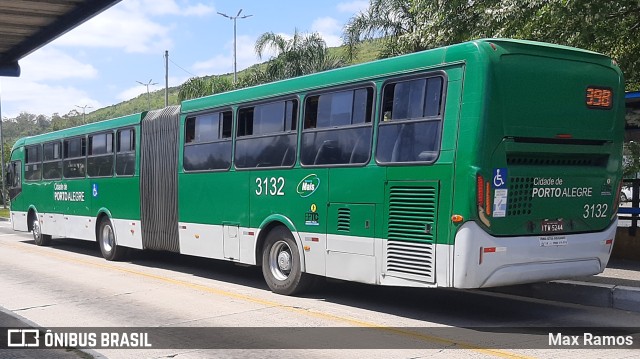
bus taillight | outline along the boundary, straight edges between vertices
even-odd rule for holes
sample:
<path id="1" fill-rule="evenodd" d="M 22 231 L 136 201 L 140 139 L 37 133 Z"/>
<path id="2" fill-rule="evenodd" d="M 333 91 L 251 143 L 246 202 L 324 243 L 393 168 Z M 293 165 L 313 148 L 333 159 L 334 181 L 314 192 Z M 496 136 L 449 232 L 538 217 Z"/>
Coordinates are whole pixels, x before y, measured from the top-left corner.
<path id="1" fill-rule="evenodd" d="M 477 205 L 479 206 L 483 206 L 484 200 L 484 181 L 483 177 L 479 174 L 477 174 Z"/>
<path id="2" fill-rule="evenodd" d="M 491 215 L 491 197 L 490 184 L 491 183 L 487 182 L 485 184 L 485 211 L 487 215 Z"/>
<path id="3" fill-rule="evenodd" d="M 477 203 L 479 211 L 482 210 L 488 215 L 492 214 L 491 213 L 491 200 L 490 195 L 491 197 L 490 183 L 484 180 L 484 178 L 479 174 L 477 174 Z"/>

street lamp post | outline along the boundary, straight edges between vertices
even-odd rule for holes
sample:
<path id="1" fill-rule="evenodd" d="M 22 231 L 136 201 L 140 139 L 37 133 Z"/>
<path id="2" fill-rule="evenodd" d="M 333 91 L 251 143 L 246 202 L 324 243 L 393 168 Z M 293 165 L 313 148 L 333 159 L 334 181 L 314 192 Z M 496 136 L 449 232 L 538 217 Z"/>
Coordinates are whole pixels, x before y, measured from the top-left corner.
<path id="1" fill-rule="evenodd" d="M 149 86 L 157 85 L 157 83 L 152 83 L 152 79 L 150 79 L 147 84 L 139 81 L 135 81 L 138 83 L 144 86 L 146 86 L 147 95 L 148 105 L 148 110 L 150 110 L 150 99 Z"/>
<path id="2" fill-rule="evenodd" d="M 92 107 L 88 105 L 81 106 L 77 105 L 74 106 L 80 108 L 84 111 L 83 112 L 82 123 L 84 124 L 86 123 L 85 118 L 85 113 L 87 108 L 91 109 Z"/>
<path id="3" fill-rule="evenodd" d="M 236 16 L 230 16 L 226 14 L 220 12 L 216 12 L 220 15 L 223 16 L 232 20 L 234 25 L 234 51 L 233 55 L 234 73 L 234 84 L 238 83 L 237 82 L 237 59 L 236 50 L 237 52 L 236 45 L 236 35 L 237 31 L 236 22 L 237 19 L 244 19 L 252 16 L 254 15 L 246 15 L 240 16 L 242 9 L 240 9 Z"/>
<path id="4" fill-rule="evenodd" d="M 0 163 L 2 179 L 0 179 L 2 182 L 2 191 L 1 198 L 3 206 L 6 209 L 7 204 L 5 200 L 5 171 L 4 148 L 4 142 L 2 125 L 3 121 L 2 122 L 1 99 L 1 87 L 0 90 L 0 147 L 1 165 Z"/>

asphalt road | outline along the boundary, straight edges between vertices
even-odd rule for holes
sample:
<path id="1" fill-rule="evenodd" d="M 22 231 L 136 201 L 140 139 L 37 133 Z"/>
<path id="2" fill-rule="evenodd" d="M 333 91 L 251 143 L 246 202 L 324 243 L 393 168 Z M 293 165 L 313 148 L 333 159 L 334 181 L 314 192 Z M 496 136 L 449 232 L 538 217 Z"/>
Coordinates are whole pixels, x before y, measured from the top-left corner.
<path id="1" fill-rule="evenodd" d="M 127 349 L 96 349 L 91 355 L 112 358 L 185 358 L 242 357 L 277 358 L 318 357 L 387 358 L 454 357 L 563 358 L 638 357 L 638 349 L 564 349 L 544 347 L 526 342 L 529 338 L 511 332 L 546 338 L 548 332 L 558 333 L 565 327 L 578 327 L 588 331 L 593 327 L 640 327 L 640 313 L 567 304 L 474 291 L 380 287 L 332 281 L 301 297 L 287 297 L 271 293 L 264 282 L 259 269 L 206 259 L 155 252 L 136 252 L 125 262 L 108 262 L 102 259 L 96 243 L 65 239 L 54 239 L 52 247 L 35 247 L 29 233 L 14 233 L 4 221 L 0 226 L 0 306 L 42 327 L 182 327 L 230 328 L 216 333 L 233 342 L 234 349 L 196 349 L 183 345 L 185 338 L 175 338 L 175 348 Z M 331 344 L 308 345 L 317 349 L 291 349 L 292 342 L 323 341 L 323 334 L 331 334 L 336 347 L 363 346 L 359 333 L 348 328 L 368 328 L 381 335 L 372 337 L 365 348 L 389 338 L 399 349 L 331 349 Z M 260 348 L 260 340 L 288 349 L 249 349 L 253 344 Z M 313 328 L 347 327 L 320 333 Z M 289 337 L 283 335 L 281 328 L 294 328 Z M 263 327 L 257 331 L 232 328 Z"/>

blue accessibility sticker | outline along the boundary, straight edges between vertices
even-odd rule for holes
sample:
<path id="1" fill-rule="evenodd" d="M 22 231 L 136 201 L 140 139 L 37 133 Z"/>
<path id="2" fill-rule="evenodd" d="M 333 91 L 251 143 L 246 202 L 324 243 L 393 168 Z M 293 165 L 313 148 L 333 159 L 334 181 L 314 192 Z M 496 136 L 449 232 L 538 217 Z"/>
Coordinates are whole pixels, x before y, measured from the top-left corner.
<path id="1" fill-rule="evenodd" d="M 495 189 L 502 189 L 507 187 L 507 168 L 495 168 L 493 172 L 493 178 L 492 182 Z"/>

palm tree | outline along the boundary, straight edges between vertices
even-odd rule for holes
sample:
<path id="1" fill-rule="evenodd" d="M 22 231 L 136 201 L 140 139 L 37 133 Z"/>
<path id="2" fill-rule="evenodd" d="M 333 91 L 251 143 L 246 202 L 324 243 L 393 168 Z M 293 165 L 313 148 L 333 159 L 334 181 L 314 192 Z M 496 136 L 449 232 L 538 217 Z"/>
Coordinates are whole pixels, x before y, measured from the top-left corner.
<path id="1" fill-rule="evenodd" d="M 255 45 L 255 51 L 261 59 L 268 50 L 272 50 L 277 54 L 264 65 L 254 66 L 246 70 L 235 86 L 226 76 L 200 77 L 191 78 L 181 85 L 178 94 L 179 101 L 201 97 L 217 93 L 279 80 L 318 72 L 340 67 L 344 64 L 343 60 L 329 54 L 326 44 L 318 33 L 302 34 L 295 30 L 294 35 L 289 41 L 281 35 L 270 32 L 265 33 L 260 36 Z"/>
<path id="2" fill-rule="evenodd" d="M 179 101 L 201 97 L 234 89 L 233 85 L 229 78 L 224 76 L 214 76 L 212 77 L 195 77 L 191 78 L 181 85 L 178 94 Z"/>
<path id="3" fill-rule="evenodd" d="M 273 50 L 277 55 L 271 58 L 264 71 L 268 79 L 272 81 L 299 76 L 340 67 L 343 65 L 344 61 L 328 53 L 328 49 L 325 42 L 318 33 L 306 34 L 302 34 L 296 29 L 292 38 L 288 40 L 283 36 L 272 32 L 268 32 L 261 35 L 256 42 L 255 47 L 256 53 L 261 60 L 266 51 Z"/>
<path id="4" fill-rule="evenodd" d="M 418 17 L 421 11 L 414 6 L 416 1 L 408 0 L 370 0 L 370 4 L 367 10 L 352 17 L 346 25 L 343 35 L 343 40 L 347 46 L 347 55 L 350 61 L 355 57 L 357 46 L 361 41 L 380 37 L 384 40 L 384 45 L 379 57 L 389 57 L 404 53 L 418 51 L 423 49 L 418 43 L 406 45 L 406 39 L 400 41 L 402 37 L 415 32 L 419 25 Z"/>

